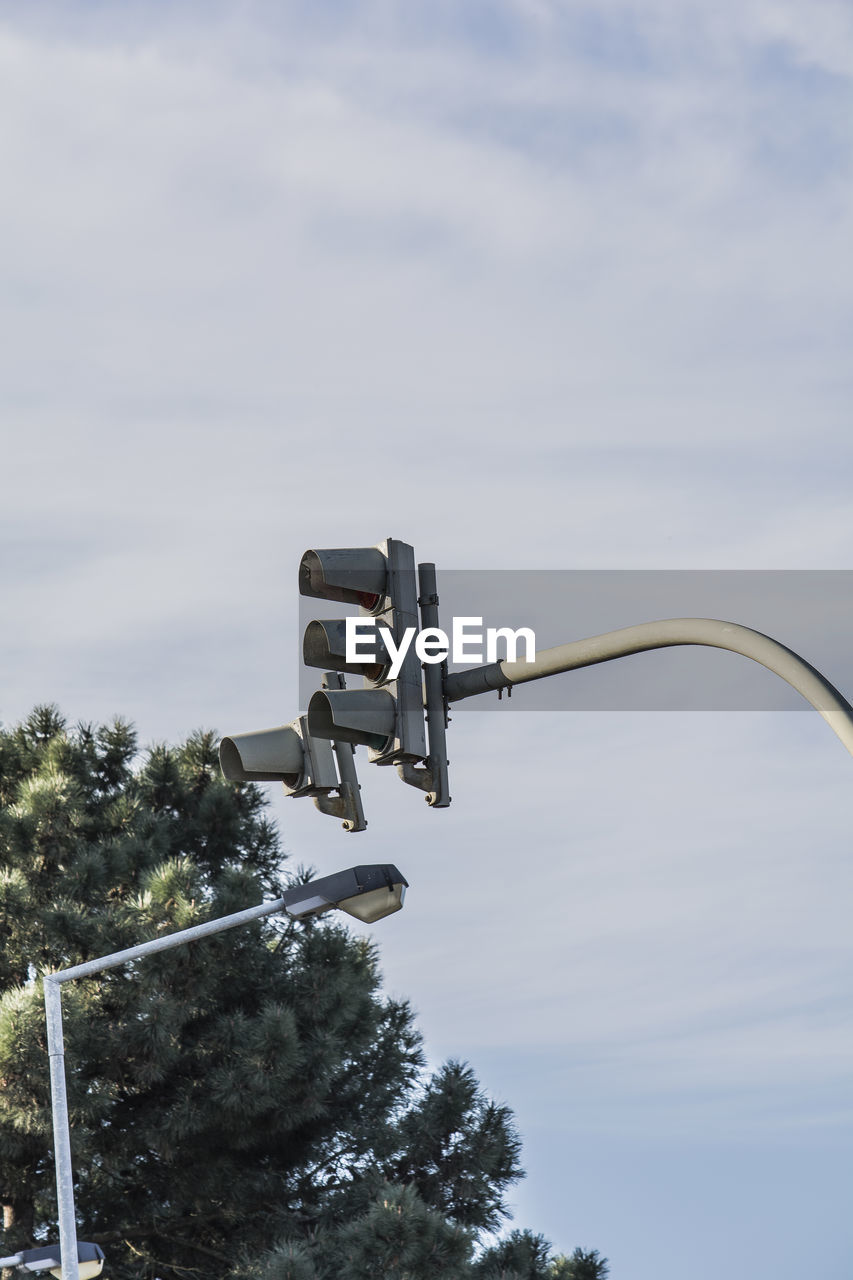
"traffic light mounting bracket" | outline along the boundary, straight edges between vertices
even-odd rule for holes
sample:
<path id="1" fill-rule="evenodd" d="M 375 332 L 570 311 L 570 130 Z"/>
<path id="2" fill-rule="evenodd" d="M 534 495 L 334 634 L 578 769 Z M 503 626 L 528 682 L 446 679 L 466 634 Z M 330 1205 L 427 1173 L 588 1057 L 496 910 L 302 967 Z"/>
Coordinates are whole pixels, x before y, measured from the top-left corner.
<path id="1" fill-rule="evenodd" d="M 344 829 L 348 831 L 364 831 L 367 826 L 362 804 L 354 756 L 354 747 L 349 743 L 335 740 L 332 744 L 335 753 L 340 781 L 337 797 L 321 793 L 314 797 L 315 806 L 323 813 L 341 818 Z M 342 673 L 334 671 L 323 672 L 322 688 L 345 688 L 345 678 Z"/>
<path id="2" fill-rule="evenodd" d="M 450 803 L 446 741 L 446 729 L 449 717 L 447 711 L 448 704 L 444 693 L 447 665 L 446 661 L 440 664 L 424 664 L 423 695 L 429 744 L 429 751 L 424 768 L 407 761 L 397 764 L 398 774 L 405 782 L 426 792 L 426 801 L 433 807 L 448 807 Z M 438 628 L 439 620 L 435 565 L 429 561 L 418 564 L 419 604 L 422 630 Z"/>

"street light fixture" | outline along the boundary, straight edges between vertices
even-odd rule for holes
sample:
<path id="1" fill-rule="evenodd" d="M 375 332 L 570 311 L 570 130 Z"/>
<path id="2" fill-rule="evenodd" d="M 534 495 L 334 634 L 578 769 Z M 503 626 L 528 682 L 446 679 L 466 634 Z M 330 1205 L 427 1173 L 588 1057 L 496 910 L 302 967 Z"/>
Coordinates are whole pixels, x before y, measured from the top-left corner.
<path id="1" fill-rule="evenodd" d="M 299 919 L 337 908 L 365 923 L 373 923 L 401 909 L 408 883 L 393 864 L 358 866 L 288 890 L 283 895 L 288 914 Z"/>
<path id="2" fill-rule="evenodd" d="M 23 1274 L 48 1271 L 59 1280 L 62 1276 L 61 1251 L 59 1244 L 46 1246 L 22 1251 L 16 1254 L 0 1259 L 0 1268 L 14 1268 Z M 97 1244 L 77 1241 L 77 1255 L 80 1280 L 91 1280 L 100 1275 L 104 1265 L 104 1253 Z"/>
<path id="3" fill-rule="evenodd" d="M 101 1273 L 102 1259 L 97 1270 L 91 1270 L 98 1258 L 78 1252 L 83 1248 L 99 1250 L 97 1246 L 78 1244 L 76 1236 L 69 1119 L 65 1076 L 61 1005 L 61 985 L 67 981 L 88 976 L 279 912 L 298 919 L 339 909 L 365 923 L 372 923 L 402 908 L 407 881 L 392 863 L 359 866 L 288 889 L 279 899 L 149 941 L 100 958 L 44 975 L 43 983 L 50 1068 L 60 1240 L 59 1246 L 27 1251 L 0 1265 L 21 1265 L 30 1270 L 52 1270 L 59 1280 L 89 1280 Z M 26 1257 L 35 1260 L 40 1253 L 48 1259 L 38 1267 L 27 1266 Z M 62 1267 L 59 1249 L 72 1260 L 77 1252 L 78 1261 Z"/>

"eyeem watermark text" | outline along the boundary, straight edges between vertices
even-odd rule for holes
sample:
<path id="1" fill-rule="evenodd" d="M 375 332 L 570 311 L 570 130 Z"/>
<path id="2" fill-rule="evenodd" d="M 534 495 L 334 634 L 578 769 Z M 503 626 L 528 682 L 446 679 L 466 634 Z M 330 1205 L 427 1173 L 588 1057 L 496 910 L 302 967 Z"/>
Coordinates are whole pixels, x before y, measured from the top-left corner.
<path id="1" fill-rule="evenodd" d="M 413 642 L 417 658 L 424 664 L 438 664 L 450 658 L 454 663 L 498 662 L 498 642 L 503 639 L 507 654 L 499 660 L 518 661 L 519 639 L 524 642 L 524 662 L 535 662 L 536 646 L 534 630 L 527 628 L 483 628 L 483 617 L 453 617 L 451 637 L 442 628 L 426 628 L 418 631 L 413 627 L 406 628 L 398 646 L 389 627 L 376 624 L 374 619 L 350 616 L 345 619 L 346 662 L 351 663 L 384 663 L 385 655 L 376 656 L 378 638 L 390 659 L 389 677 L 396 680 L 406 655 Z"/>

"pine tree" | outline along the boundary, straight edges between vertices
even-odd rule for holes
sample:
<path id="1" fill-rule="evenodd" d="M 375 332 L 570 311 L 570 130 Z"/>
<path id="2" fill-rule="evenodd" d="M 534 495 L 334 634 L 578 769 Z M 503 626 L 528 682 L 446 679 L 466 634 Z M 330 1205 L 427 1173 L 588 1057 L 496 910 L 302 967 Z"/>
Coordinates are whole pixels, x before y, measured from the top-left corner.
<path id="1" fill-rule="evenodd" d="M 550 1280 L 550 1246 L 543 1236 L 528 1231 L 514 1230 L 508 1237 L 484 1252 L 473 1269 L 477 1280 Z"/>
<path id="2" fill-rule="evenodd" d="M 297 926 L 280 920 L 260 922 L 66 986 L 63 999 L 78 1211 L 85 1237 L 124 1244 L 111 1250 L 112 1276 L 165 1275 L 203 1260 L 209 1274 L 221 1274 L 234 1257 L 263 1253 L 277 1239 L 310 1240 L 370 1212 L 381 1182 L 406 1164 L 407 1117 L 423 1067 L 420 1042 L 406 1003 L 380 998 L 375 951 L 336 925 Z M 0 1174 L 6 1251 L 30 1243 L 55 1215 L 40 973 L 251 905 L 281 892 L 279 844 L 256 788 L 226 784 L 219 775 L 212 734 L 196 734 L 177 750 L 157 746 L 140 763 L 133 731 L 124 723 L 68 730 L 54 708 L 40 708 L 17 729 L 0 733 L 0 916 L 4 944 L 0 961 Z M 444 1214 L 456 1194 L 439 1182 L 426 1185 L 421 1214 Z M 510 1116 L 492 1122 L 509 1155 L 498 1179 L 517 1175 Z M 483 1181 L 481 1210 L 468 1211 L 469 1220 L 493 1220 L 501 1195 Z M 441 1096 L 441 1082 L 429 1086 L 425 1097 Z M 471 1094 L 469 1112 L 473 1119 L 481 1103 Z"/>
<path id="3" fill-rule="evenodd" d="M 376 951 L 338 924 L 268 918 L 62 988 L 77 1209 L 81 1237 L 104 1244 L 112 1280 L 183 1280 L 188 1272 L 250 1280 L 470 1280 L 485 1273 L 473 1259 L 483 1235 L 505 1219 L 504 1192 L 521 1175 L 519 1141 L 510 1111 L 485 1098 L 470 1067 L 451 1062 L 429 1077 L 409 1005 L 381 996 Z M 5 1254 L 55 1234 L 56 1205 L 41 974 L 280 896 L 283 886 L 281 849 L 259 790 L 221 779 L 212 733 L 196 733 L 179 747 L 158 746 L 140 755 L 133 729 L 124 722 L 68 729 L 54 707 L 44 707 L 0 736 L 0 1193 Z"/>
<path id="4" fill-rule="evenodd" d="M 571 1256 L 560 1255 L 553 1260 L 549 1274 L 549 1280 L 606 1280 L 609 1275 L 609 1266 L 607 1258 L 602 1258 L 597 1250 L 586 1251 L 577 1247 Z"/>

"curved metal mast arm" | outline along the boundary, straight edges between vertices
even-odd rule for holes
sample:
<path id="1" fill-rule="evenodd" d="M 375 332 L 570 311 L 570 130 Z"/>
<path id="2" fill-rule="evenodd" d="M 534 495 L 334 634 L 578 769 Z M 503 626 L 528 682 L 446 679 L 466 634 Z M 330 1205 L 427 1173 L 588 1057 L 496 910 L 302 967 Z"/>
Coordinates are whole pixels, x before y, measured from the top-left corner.
<path id="1" fill-rule="evenodd" d="M 445 695 L 450 702 L 645 651 L 664 647 L 698 645 L 727 649 L 750 658 L 777 674 L 801 694 L 821 715 L 849 751 L 853 755 L 853 707 L 823 675 L 797 654 L 765 634 L 735 623 L 705 618 L 677 618 L 644 623 L 539 651 L 532 663 L 522 661 L 493 663 L 450 674 L 446 680 Z"/>

